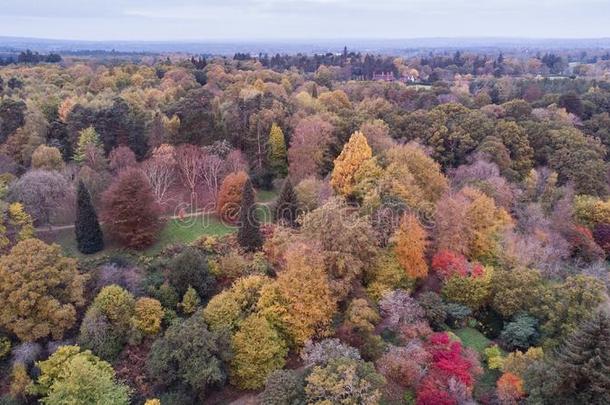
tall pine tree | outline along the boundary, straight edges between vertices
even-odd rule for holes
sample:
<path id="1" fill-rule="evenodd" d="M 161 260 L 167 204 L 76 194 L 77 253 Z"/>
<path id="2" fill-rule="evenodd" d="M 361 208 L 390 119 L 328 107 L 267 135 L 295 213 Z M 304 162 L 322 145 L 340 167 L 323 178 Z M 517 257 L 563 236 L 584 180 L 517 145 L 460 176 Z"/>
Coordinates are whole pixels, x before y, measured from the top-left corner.
<path id="1" fill-rule="evenodd" d="M 583 323 L 580 328 L 567 338 L 556 354 L 554 362 L 554 369 L 561 381 L 560 392 L 564 392 L 570 397 L 577 399 L 579 403 L 594 403 L 596 402 L 610 404 L 610 316 L 604 311 L 599 311 L 593 318 Z"/>
<path id="2" fill-rule="evenodd" d="M 295 227 L 297 225 L 298 207 L 298 203 L 296 194 L 292 186 L 290 179 L 287 178 L 284 182 L 280 193 L 278 199 L 275 210 L 275 220 L 291 227 Z"/>
<path id="3" fill-rule="evenodd" d="M 239 243 L 246 251 L 251 252 L 257 250 L 262 246 L 263 240 L 260 231 L 260 225 L 256 217 L 254 192 L 250 178 L 245 182 L 242 194 L 239 228 L 237 237 Z"/>
<path id="4" fill-rule="evenodd" d="M 90 194 L 83 182 L 81 180 L 78 185 L 77 200 L 77 209 L 75 225 L 75 231 L 78 250 L 82 253 L 87 254 L 95 253 L 101 251 L 104 247 L 103 235 L 100 227 L 95 209 L 92 204 Z"/>
<path id="5" fill-rule="evenodd" d="M 566 339 L 548 363 L 542 363 L 529 368 L 525 379 L 531 403 L 550 404 L 610 404 L 610 317 L 606 311 L 601 310 L 590 319 L 583 322 L 578 329 Z"/>

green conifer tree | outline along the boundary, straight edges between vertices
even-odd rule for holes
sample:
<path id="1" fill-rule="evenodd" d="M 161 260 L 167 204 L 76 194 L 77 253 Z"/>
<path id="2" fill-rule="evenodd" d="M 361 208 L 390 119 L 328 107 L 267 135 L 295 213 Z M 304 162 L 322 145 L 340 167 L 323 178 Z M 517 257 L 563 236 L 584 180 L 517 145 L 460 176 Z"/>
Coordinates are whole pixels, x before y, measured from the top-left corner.
<path id="1" fill-rule="evenodd" d="M 298 207 L 298 203 L 296 194 L 292 186 L 291 181 L 287 178 L 284 182 L 280 193 L 278 199 L 275 210 L 275 218 L 276 222 L 281 222 L 291 227 L 295 227 L 297 225 Z"/>
<path id="2" fill-rule="evenodd" d="M 610 404 L 610 316 L 604 311 L 599 311 L 589 320 L 584 322 L 572 335 L 567 338 L 559 349 L 554 360 L 554 371 L 559 376 L 561 383 L 560 390 L 572 398 L 580 398 L 578 403 L 605 403 Z"/>
<path id="3" fill-rule="evenodd" d="M 83 182 L 81 180 L 78 185 L 77 200 L 77 209 L 75 225 L 75 231 L 78 250 L 82 253 L 87 254 L 95 253 L 101 251 L 104 247 L 103 235 L 100 227 L 95 209 L 92 204 L 90 194 Z"/>
<path id="4" fill-rule="evenodd" d="M 536 404 L 567 404 L 571 405 L 582 404 L 610 404 L 610 317 L 607 312 L 601 310 L 588 320 L 583 322 L 578 329 L 566 338 L 555 354 L 548 361 L 535 363 L 528 368 L 524 379 L 529 403 Z"/>
<path id="5" fill-rule="evenodd" d="M 254 192 L 250 178 L 245 183 L 243 188 L 240 215 L 239 228 L 237 237 L 240 245 L 247 251 L 251 252 L 257 250 L 262 246 L 263 240 L 260 231 L 260 225 L 256 217 Z"/>

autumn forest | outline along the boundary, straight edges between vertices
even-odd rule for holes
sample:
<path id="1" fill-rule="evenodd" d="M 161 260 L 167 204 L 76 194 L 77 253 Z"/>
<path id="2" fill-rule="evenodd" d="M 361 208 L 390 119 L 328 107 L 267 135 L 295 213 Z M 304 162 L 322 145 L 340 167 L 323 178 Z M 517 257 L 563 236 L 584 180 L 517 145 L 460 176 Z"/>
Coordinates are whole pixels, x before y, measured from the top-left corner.
<path id="1" fill-rule="evenodd" d="M 345 49 L 327 54 L 237 54 L 230 56 L 177 53 L 42 53 L 27 51 L 0 58 L 0 404 L 105 405 L 261 404 L 266 405 L 403 404 L 424 405 L 610 404 L 610 314 L 608 304 L 610 237 L 610 55 L 605 50 L 442 50 L 399 56 Z"/>

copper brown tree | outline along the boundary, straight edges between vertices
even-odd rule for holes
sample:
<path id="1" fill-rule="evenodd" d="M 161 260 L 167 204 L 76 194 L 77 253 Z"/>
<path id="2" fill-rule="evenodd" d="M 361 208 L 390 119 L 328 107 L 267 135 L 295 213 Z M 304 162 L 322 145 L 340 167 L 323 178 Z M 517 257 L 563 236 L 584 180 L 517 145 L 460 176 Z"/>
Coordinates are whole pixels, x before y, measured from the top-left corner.
<path id="1" fill-rule="evenodd" d="M 110 234 L 125 246 L 136 249 L 144 248 L 151 245 L 156 239 L 160 226 L 160 209 L 155 200 L 153 192 L 149 182 L 141 170 L 134 168 L 128 168 L 120 173 L 118 178 L 103 194 L 102 199 L 103 207 L 102 218 Z"/>

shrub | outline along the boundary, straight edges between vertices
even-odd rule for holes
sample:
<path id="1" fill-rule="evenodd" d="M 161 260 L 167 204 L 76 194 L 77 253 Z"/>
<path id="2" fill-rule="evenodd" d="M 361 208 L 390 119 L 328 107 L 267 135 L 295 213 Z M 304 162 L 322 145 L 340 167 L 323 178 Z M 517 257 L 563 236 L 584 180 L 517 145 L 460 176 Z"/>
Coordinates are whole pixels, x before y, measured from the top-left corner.
<path id="1" fill-rule="evenodd" d="M 385 383 L 384 377 L 377 373 L 371 363 L 350 358 L 340 357 L 332 359 L 324 366 L 315 366 L 310 374 L 306 379 L 307 383 L 305 388 L 307 403 L 320 404 L 327 403 L 372 404 L 378 403 L 381 397 L 381 388 Z"/>
<path id="2" fill-rule="evenodd" d="M 484 349 L 485 360 L 486 360 L 489 369 L 493 370 L 498 369 L 502 369 L 503 365 L 503 358 L 502 353 L 500 349 L 497 345 L 494 345 Z"/>
<path id="3" fill-rule="evenodd" d="M 439 295 L 433 292 L 425 292 L 419 296 L 418 301 L 424 312 L 426 318 L 432 327 L 437 330 L 441 328 L 444 323 L 447 316 L 445 305 Z"/>
<path id="4" fill-rule="evenodd" d="M 155 341 L 149 353 L 146 363 L 147 372 L 154 381 L 165 386 L 170 386 L 176 384 L 185 384 L 193 391 L 199 393 L 202 399 L 210 386 L 224 382 L 226 375 L 223 361 L 227 358 L 226 336 L 210 332 L 201 314 L 197 313 L 182 322 L 176 322 L 169 327 L 163 336 Z"/>
<path id="5" fill-rule="evenodd" d="M 414 323 L 421 320 L 425 315 L 424 311 L 414 298 L 412 298 L 405 290 L 395 290 L 385 295 L 379 302 L 380 312 L 383 319 L 383 325 L 393 330 L 397 330 L 402 325 L 406 325 Z"/>
<path id="6" fill-rule="evenodd" d="M 514 319 L 505 326 L 500 336 L 503 343 L 510 349 L 527 349 L 538 341 L 539 334 L 537 330 L 538 323 L 537 319 L 523 313 L 517 315 Z"/>
<path id="7" fill-rule="evenodd" d="M 232 249 L 225 254 L 218 257 L 217 262 L 219 269 L 219 274 L 230 279 L 236 279 L 246 274 L 248 266 L 248 262 L 236 249 Z"/>
<path id="8" fill-rule="evenodd" d="M 122 333 L 114 328 L 105 315 L 97 308 L 92 307 L 87 312 L 81 324 L 78 338 L 78 342 L 80 346 L 91 351 L 100 357 L 108 361 L 112 361 L 116 359 L 123 348 L 125 341 L 124 330 Z"/>
<path id="9" fill-rule="evenodd" d="M 49 405 L 57 405 L 69 403 L 95 403 L 113 405 L 129 405 L 130 390 L 127 386 L 117 382 L 114 371 L 110 364 L 96 357 L 89 351 L 81 351 L 78 346 L 62 346 L 46 360 L 38 363 L 40 374 L 34 390 L 44 397 L 42 402 Z"/>
<path id="10" fill-rule="evenodd" d="M 183 296 L 190 287 L 194 288 L 201 298 L 207 297 L 213 287 L 215 281 L 214 277 L 210 274 L 207 257 L 197 249 L 192 247 L 188 247 L 172 259 L 169 264 L 170 269 L 169 278 L 170 283 L 176 290 L 179 296 Z"/>
<path id="11" fill-rule="evenodd" d="M 104 287 L 114 284 L 119 286 L 137 296 L 143 294 L 143 272 L 141 268 L 130 264 L 121 259 L 117 258 L 122 263 L 110 262 L 106 263 L 98 267 L 94 273 L 93 279 L 95 284 L 95 291 L 99 292 Z"/>
<path id="12" fill-rule="evenodd" d="M 304 376 L 300 372 L 292 370 L 276 370 L 268 376 L 264 391 L 261 394 L 261 403 L 267 405 L 305 405 Z"/>
<path id="13" fill-rule="evenodd" d="M 179 296 L 175 288 L 168 283 L 169 282 L 164 282 L 157 288 L 150 291 L 153 296 L 161 302 L 163 307 L 170 309 L 175 309 L 179 302 Z"/>
<path id="14" fill-rule="evenodd" d="M 472 312 L 469 308 L 463 305 L 455 303 L 449 303 L 445 305 L 447 317 L 447 321 L 450 326 L 454 328 L 459 328 L 464 326 L 467 319 L 471 316 Z"/>
<path id="15" fill-rule="evenodd" d="M 301 356 L 306 366 L 315 365 L 326 365 L 330 360 L 342 357 L 357 360 L 361 359 L 360 353 L 354 348 L 343 343 L 337 339 L 334 338 L 330 339 L 325 339 L 316 343 L 308 342 L 303 349 Z"/>
<path id="16" fill-rule="evenodd" d="M 187 315 L 192 315 L 200 304 L 200 299 L 197 293 L 193 288 L 189 286 L 189 287 L 184 295 L 182 300 L 179 306 L 182 312 Z"/>
<path id="17" fill-rule="evenodd" d="M 158 333 L 161 327 L 161 322 L 164 312 L 160 302 L 154 298 L 142 297 L 137 300 L 135 304 L 133 322 L 136 329 L 142 333 L 148 335 L 153 335 Z"/>
<path id="18" fill-rule="evenodd" d="M 40 344 L 31 342 L 25 342 L 15 346 L 11 353 L 11 360 L 12 364 L 21 363 L 30 366 L 37 360 L 41 357 L 42 351 L 42 347 Z"/>
<path id="19" fill-rule="evenodd" d="M 8 338 L 4 336 L 0 336 L 0 361 L 4 358 L 10 353 L 11 349 L 11 342 Z"/>
<path id="20" fill-rule="evenodd" d="M 93 301 L 91 307 L 98 309 L 108 320 L 116 328 L 119 333 L 126 333 L 129 329 L 131 325 L 131 318 L 133 314 L 135 303 L 133 295 L 117 285 L 112 285 L 103 288 Z"/>

